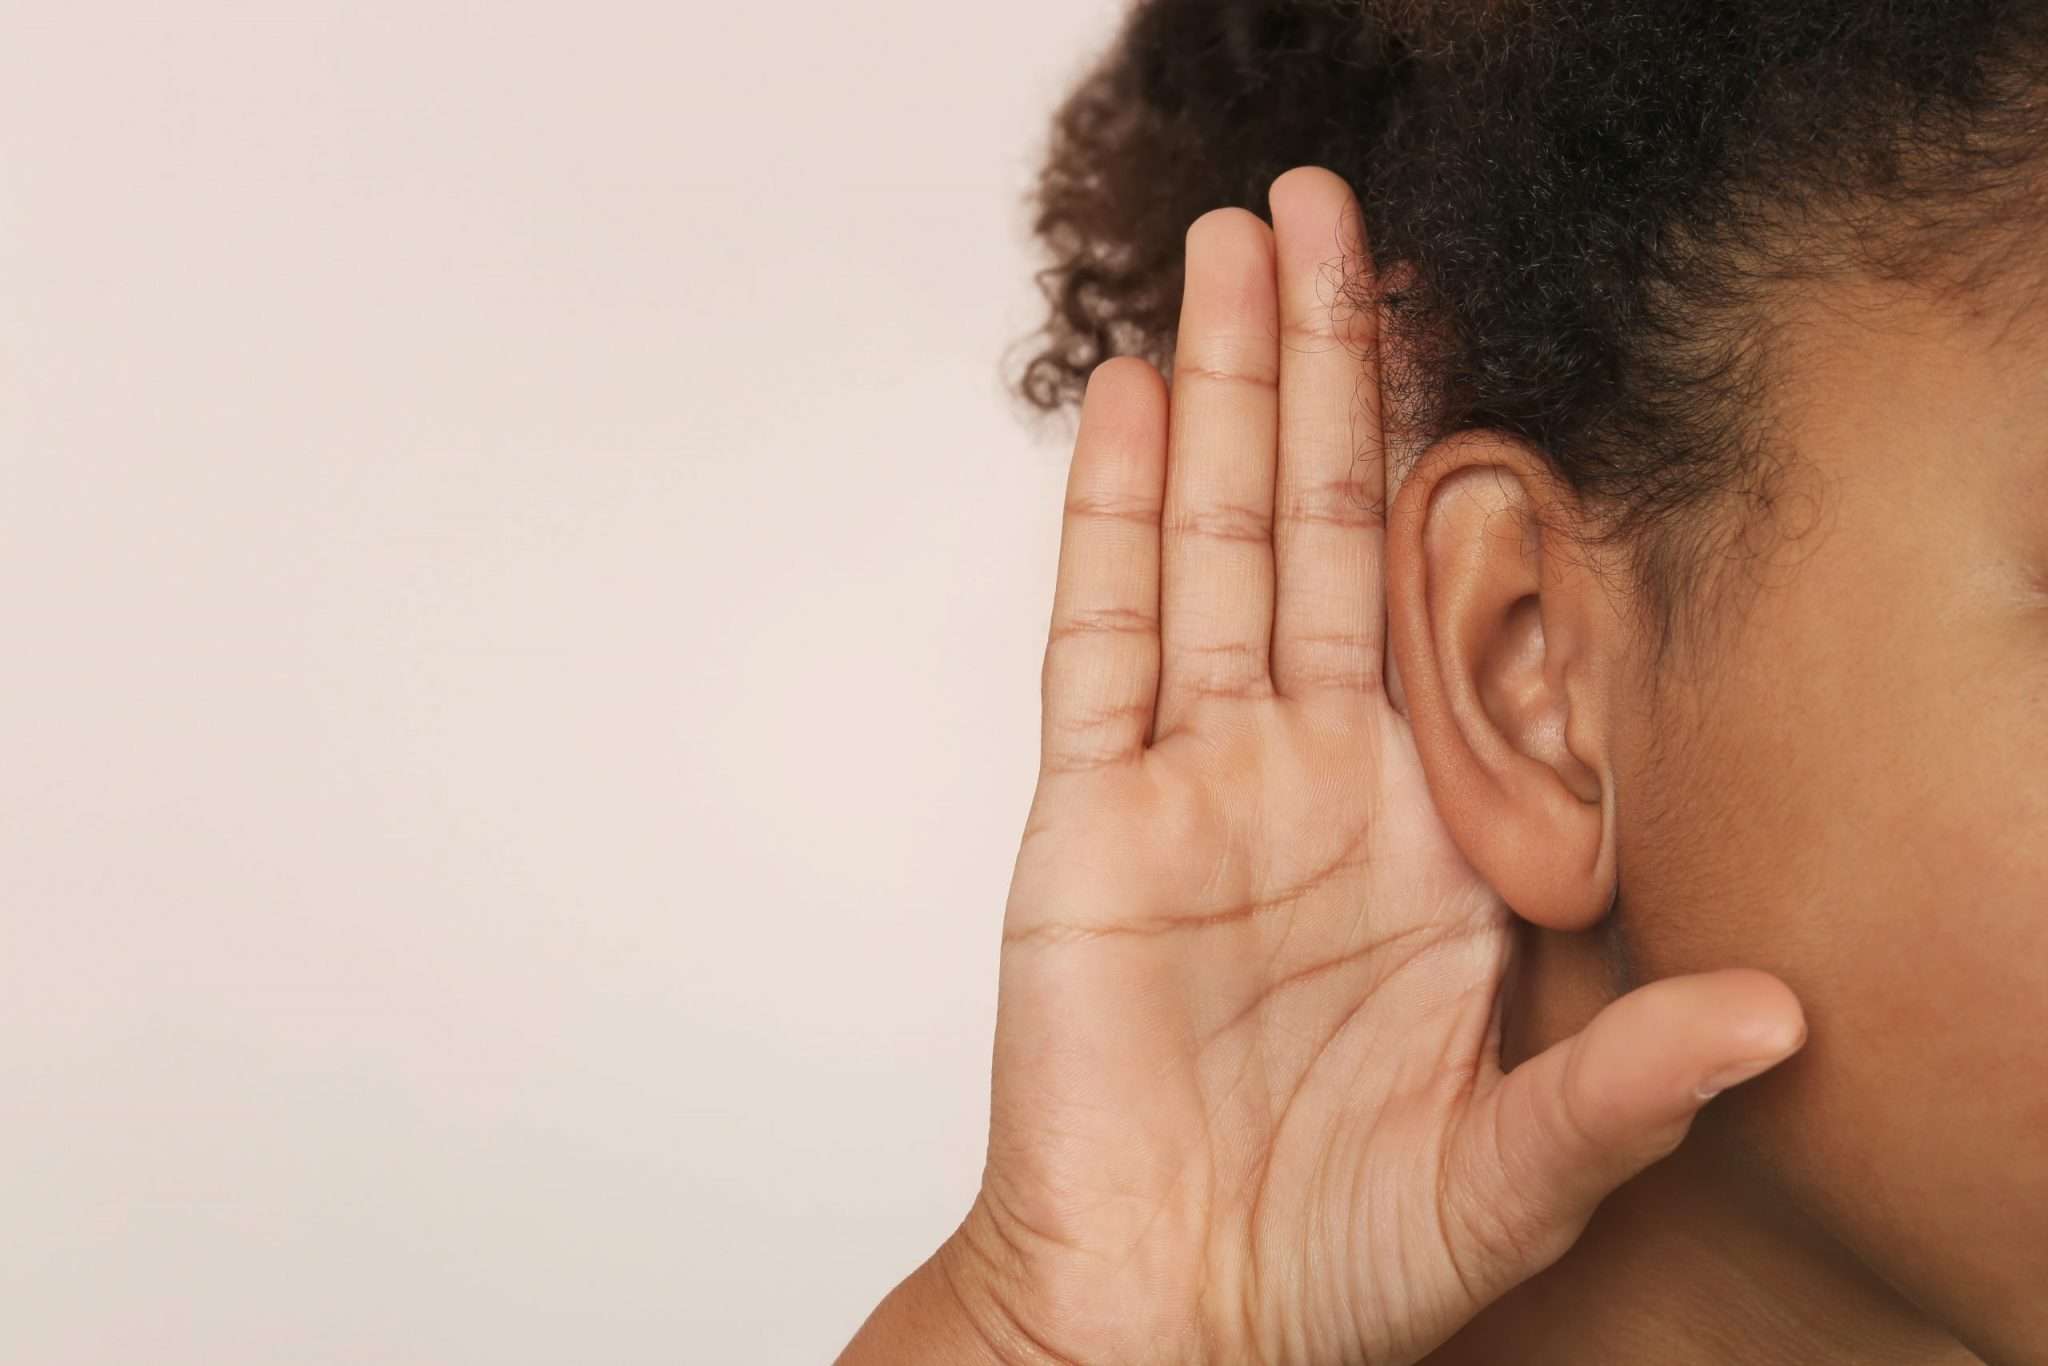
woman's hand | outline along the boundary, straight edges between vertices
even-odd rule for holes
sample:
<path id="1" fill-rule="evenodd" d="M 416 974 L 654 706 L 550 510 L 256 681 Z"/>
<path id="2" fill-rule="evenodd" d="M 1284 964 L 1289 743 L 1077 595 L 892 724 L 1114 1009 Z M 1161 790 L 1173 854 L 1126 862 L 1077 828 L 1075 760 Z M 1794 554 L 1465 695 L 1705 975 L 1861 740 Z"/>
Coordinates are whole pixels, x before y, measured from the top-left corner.
<path id="1" fill-rule="evenodd" d="M 1323 268 L 1344 249 L 1360 254 L 1356 203 L 1341 178 L 1304 166 L 1271 186 L 1272 228 L 1240 208 L 1208 213 L 1192 226 L 1171 392 L 1147 362 L 1113 358 L 1092 373 L 1073 459 L 1043 686 L 1042 766 L 1004 917 L 989 1149 L 980 1196 L 954 1236 L 893 1298 L 945 1309 L 953 1359 L 1113 1362 L 1413 1362 L 1570 1246 L 1606 1193 L 1678 1145 L 1702 1101 L 1695 1088 L 1733 1063 L 1785 1056 L 1804 1038 L 1796 1002 L 1775 978 L 1741 970 L 1659 981 L 1614 1003 L 1580 1034 L 1503 1075 L 1499 1066 L 1501 995 L 1514 944 L 1512 914 L 1466 863 L 1436 815 L 1412 733 L 1385 688 L 1380 506 L 1385 495 L 1374 314 L 1333 317 Z M 879 1310 L 844 1361 L 888 1329 Z M 899 1335 L 892 1360 L 916 1360 Z"/>

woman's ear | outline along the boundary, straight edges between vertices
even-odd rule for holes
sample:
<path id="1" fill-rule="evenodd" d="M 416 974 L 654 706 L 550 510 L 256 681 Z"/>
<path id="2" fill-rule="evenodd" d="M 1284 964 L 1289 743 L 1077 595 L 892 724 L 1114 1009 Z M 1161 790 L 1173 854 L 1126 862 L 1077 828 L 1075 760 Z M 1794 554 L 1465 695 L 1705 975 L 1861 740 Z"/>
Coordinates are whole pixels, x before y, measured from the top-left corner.
<path id="1" fill-rule="evenodd" d="M 1402 481 L 1387 516 L 1386 573 L 1389 652 L 1435 805 L 1465 858 L 1517 914 L 1560 932 L 1590 929 L 1611 906 L 1617 877 L 1610 725 L 1623 624 L 1583 546 L 1569 536 L 1579 505 L 1528 445 L 1498 431 L 1465 431 L 1432 444 Z"/>

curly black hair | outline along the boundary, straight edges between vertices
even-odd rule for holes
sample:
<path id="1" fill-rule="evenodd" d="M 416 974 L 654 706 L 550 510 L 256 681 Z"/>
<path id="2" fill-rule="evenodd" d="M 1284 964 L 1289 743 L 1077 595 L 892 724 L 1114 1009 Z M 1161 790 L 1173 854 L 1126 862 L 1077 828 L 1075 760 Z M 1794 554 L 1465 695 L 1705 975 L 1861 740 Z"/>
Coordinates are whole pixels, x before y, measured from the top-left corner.
<path id="1" fill-rule="evenodd" d="M 1790 461 L 1772 426 L 1773 293 L 1853 272 L 1983 301 L 2047 238 L 2040 169 L 2048 154 L 2048 0 L 1137 0 L 1109 50 L 1087 69 L 1059 107 L 1031 199 L 1035 232 L 1054 262 L 1037 275 L 1052 313 L 1012 390 L 1042 412 L 1077 404 L 1092 368 L 1113 354 L 1144 355 L 1170 377 L 1187 226 L 1205 210 L 1235 204 L 1267 218 L 1266 189 L 1282 170 L 1308 162 L 1341 174 L 1358 193 L 1376 274 L 1347 259 L 1339 299 L 1380 310 L 1391 461 L 1458 429 L 1498 428 L 1540 449 L 1603 539 L 1624 542 L 1661 659 L 1681 624 L 1700 625 L 1711 571 L 1779 498 Z"/>

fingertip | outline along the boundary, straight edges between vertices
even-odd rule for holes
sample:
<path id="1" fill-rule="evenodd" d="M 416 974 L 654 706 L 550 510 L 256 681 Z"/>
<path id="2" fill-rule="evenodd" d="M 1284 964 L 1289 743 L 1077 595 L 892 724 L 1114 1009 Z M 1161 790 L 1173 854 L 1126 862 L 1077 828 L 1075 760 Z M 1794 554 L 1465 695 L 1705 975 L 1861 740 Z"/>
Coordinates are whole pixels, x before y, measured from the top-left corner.
<path id="1" fill-rule="evenodd" d="M 1312 204 L 1319 199 L 1329 203 L 1322 215 L 1332 218 L 1348 255 L 1361 256 L 1365 254 L 1365 227 L 1355 191 L 1344 177 L 1323 166 L 1308 164 L 1294 167 L 1275 178 L 1268 190 L 1269 215 L 1277 226 L 1281 201 Z"/>
<path id="2" fill-rule="evenodd" d="M 1253 250 L 1270 254 L 1273 242 L 1271 225 L 1257 213 L 1240 206 L 1230 205 L 1207 210 L 1192 221 L 1185 236 L 1184 248 L 1189 258 L 1215 251 L 1226 253 L 1240 249 L 1242 244 L 1232 244 L 1233 235 L 1243 237 Z"/>
<path id="3" fill-rule="evenodd" d="M 1694 1093 L 1698 1102 L 1705 1103 L 1729 1088 L 1754 1079 L 1779 1066 L 1796 1053 L 1803 1042 L 1803 1032 L 1800 1039 L 1788 1046 L 1769 1054 L 1727 1064 L 1710 1072 L 1696 1084 Z"/>
<path id="4" fill-rule="evenodd" d="M 1142 382 L 1142 371 L 1154 371 L 1154 367 L 1141 357 L 1129 355 L 1115 355 L 1098 362 L 1089 372 L 1084 392 L 1084 401 L 1086 395 L 1123 389 Z"/>
<path id="5" fill-rule="evenodd" d="M 1321 168 L 1303 165 L 1294 167 L 1283 172 L 1270 183 L 1267 198 L 1269 210 L 1277 213 L 1280 204 L 1293 196 L 1301 185 L 1319 175 L 1328 175 Z"/>
<path id="6" fill-rule="evenodd" d="M 1091 440 L 1077 444 L 1077 453 L 1104 443 L 1121 450 L 1144 450 L 1165 440 L 1167 406 L 1165 384 L 1156 367 L 1142 357 L 1123 355 L 1102 360 L 1090 371 L 1083 394 L 1080 424 Z"/>
<path id="7" fill-rule="evenodd" d="M 1774 1056 L 1781 1059 L 1801 1049 L 1807 1038 L 1807 1021 L 1796 993 L 1781 978 L 1760 969 L 1731 967 L 1706 976 L 1722 978 L 1722 989 L 1730 994 L 1725 1009 L 1731 1020 L 1728 1050 L 1749 1057 Z"/>

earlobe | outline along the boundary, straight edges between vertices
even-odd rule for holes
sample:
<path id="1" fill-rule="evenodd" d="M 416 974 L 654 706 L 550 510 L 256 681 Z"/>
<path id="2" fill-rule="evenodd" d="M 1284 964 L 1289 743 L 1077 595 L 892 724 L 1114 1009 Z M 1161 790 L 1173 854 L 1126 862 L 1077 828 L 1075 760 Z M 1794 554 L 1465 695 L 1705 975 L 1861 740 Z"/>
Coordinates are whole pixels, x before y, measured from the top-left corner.
<path id="1" fill-rule="evenodd" d="M 1404 480 L 1388 513 L 1386 552 L 1388 644 L 1420 755 L 1439 811 L 1468 861 L 1519 915 L 1546 928 L 1571 931 L 1592 928 L 1611 905 L 1615 887 L 1613 780 L 1608 760 L 1615 617 L 1605 610 L 1604 589 L 1559 520 L 1576 508 L 1536 451 L 1502 432 L 1467 430 L 1433 444 Z"/>

